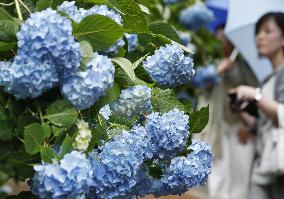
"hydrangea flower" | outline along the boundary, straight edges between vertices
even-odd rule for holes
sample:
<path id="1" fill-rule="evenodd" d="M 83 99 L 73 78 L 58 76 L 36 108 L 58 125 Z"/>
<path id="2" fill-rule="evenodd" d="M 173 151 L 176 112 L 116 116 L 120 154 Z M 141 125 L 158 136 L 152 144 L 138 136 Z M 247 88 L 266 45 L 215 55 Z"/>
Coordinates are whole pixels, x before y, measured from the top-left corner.
<path id="1" fill-rule="evenodd" d="M 199 67 L 196 69 L 196 73 L 193 79 L 192 80 L 192 84 L 196 87 L 204 88 L 211 84 L 213 85 L 217 83 L 218 81 L 218 77 L 216 73 L 216 70 L 214 65 L 209 65 L 206 67 Z"/>
<path id="2" fill-rule="evenodd" d="M 9 63 L 0 69 L 1 72 L 0 77 L 0 85 L 5 86 L 5 91 L 14 95 L 18 99 L 34 98 L 39 96 L 48 89 L 52 88 L 57 85 L 59 81 L 57 71 L 55 66 L 46 61 L 39 62 L 29 57 L 24 57 L 17 55 L 11 65 Z"/>
<path id="3" fill-rule="evenodd" d="M 177 157 L 172 160 L 170 165 L 166 172 L 161 180 L 170 194 L 180 194 L 186 192 L 190 188 L 195 186 L 202 185 L 206 181 L 211 170 L 213 159 L 212 153 L 210 148 L 207 143 L 202 142 L 198 142 L 194 139 L 190 148 L 193 151 L 186 157 Z"/>
<path id="4" fill-rule="evenodd" d="M 110 104 L 111 109 L 118 114 L 121 115 L 125 116 L 129 118 L 132 118 L 138 114 L 148 112 L 152 109 L 151 100 L 150 102 L 151 94 L 151 89 L 149 88 L 145 85 L 135 85 L 137 86 L 130 87 L 124 90 L 122 90 L 120 96 L 118 100 Z"/>
<path id="5" fill-rule="evenodd" d="M 189 130 L 188 121 L 189 117 L 181 111 L 174 109 L 162 115 L 158 113 L 153 113 L 147 116 L 145 127 L 148 133 L 151 138 L 151 150 L 156 157 L 162 158 L 166 157 L 170 157 L 174 155 L 185 147 L 187 139 L 189 135 Z"/>
<path id="6" fill-rule="evenodd" d="M 57 7 L 57 10 L 65 13 L 72 19 L 76 22 L 78 23 L 83 19 L 83 15 L 80 13 L 83 11 L 78 10 L 78 9 L 75 5 L 75 1 L 70 1 L 72 2 L 66 1 L 65 0 L 62 4 Z"/>
<path id="7" fill-rule="evenodd" d="M 103 116 L 105 120 L 109 120 L 109 116 L 110 117 L 112 113 L 109 105 L 106 105 L 102 107 L 99 111 L 99 113 Z"/>
<path id="8" fill-rule="evenodd" d="M 178 3 L 182 0 L 164 0 L 162 1 L 166 4 L 173 4 Z"/>
<path id="9" fill-rule="evenodd" d="M 143 63 L 145 68 L 151 76 L 153 80 L 157 81 L 160 85 L 168 87 L 174 87 L 188 82 L 194 74 L 193 61 L 191 57 L 185 56 L 183 50 L 178 46 L 174 44 L 167 44 L 166 46 L 159 49 L 155 51 L 154 55 L 147 57 Z"/>
<path id="10" fill-rule="evenodd" d="M 91 130 L 90 131 L 88 123 L 83 120 L 78 120 L 77 122 L 78 132 L 77 137 L 76 135 L 75 142 L 74 141 L 73 146 L 76 150 L 81 151 L 83 152 L 87 150 L 92 137 Z"/>
<path id="11" fill-rule="evenodd" d="M 197 3 L 187 8 L 183 9 L 180 13 L 179 19 L 181 23 L 182 24 L 187 28 L 191 30 L 197 30 L 201 28 L 202 27 L 206 27 L 211 22 L 214 20 L 214 15 L 212 11 L 206 7 L 206 5 L 202 3 Z"/>
<path id="12" fill-rule="evenodd" d="M 80 153 L 76 151 L 74 151 L 65 155 L 63 159 L 59 162 L 49 163 L 44 163 L 41 165 L 34 166 L 35 174 L 32 181 L 31 191 L 40 198 L 47 198 L 62 199 L 66 198 L 75 199 L 82 197 L 82 195 L 88 191 L 89 187 L 93 182 L 92 178 L 93 176 L 93 171 L 91 168 L 91 162 L 87 159 L 86 159 L 85 155 Z"/>
<path id="13" fill-rule="evenodd" d="M 187 32 L 177 31 L 179 32 L 177 32 L 182 45 L 187 46 L 189 43 L 190 45 L 191 39 L 191 35 Z"/>
<path id="14" fill-rule="evenodd" d="M 47 61 L 51 64 L 55 65 L 60 76 L 67 74 L 76 72 L 78 67 L 81 60 L 81 52 L 79 43 L 75 41 L 74 37 L 72 35 L 72 28 L 70 20 L 67 19 L 56 13 L 57 12 L 49 8 L 40 12 L 33 13 L 23 24 L 20 30 L 17 34 L 18 42 L 18 54 L 22 57 L 28 57 L 34 61 L 38 63 L 45 62 Z"/>
<path id="15" fill-rule="evenodd" d="M 94 53 L 94 59 L 88 63 L 86 71 L 82 71 L 75 74 L 69 76 L 63 80 L 63 84 L 61 90 L 63 94 L 76 108 L 81 109 L 85 109 L 89 107 L 95 103 L 99 98 L 105 94 L 106 90 L 112 87 L 114 79 L 114 74 L 115 70 L 114 66 L 111 61 L 107 56 L 99 55 L 98 53 Z"/>
<path id="16" fill-rule="evenodd" d="M 113 20 L 117 23 L 121 25 L 122 25 L 122 19 L 120 15 L 116 12 L 114 10 L 110 9 L 105 5 L 95 5 L 89 9 L 87 10 L 86 10 L 82 8 L 78 9 L 75 5 L 75 1 L 68 2 L 64 1 L 62 5 L 58 6 L 58 10 L 62 11 L 69 15 L 70 18 L 74 20 L 78 23 L 86 17 L 88 16 L 97 14 L 102 15 L 108 17 Z M 119 39 L 116 43 L 107 50 L 106 51 L 107 53 L 118 52 L 116 51 L 126 43 L 122 40 L 124 39 Z"/>
<path id="17" fill-rule="evenodd" d="M 9 84 L 11 81 L 11 75 L 10 68 L 12 64 L 12 62 L 10 62 L 0 61 L 0 84 L 1 86 L 5 86 L 9 85 Z"/>
<path id="18" fill-rule="evenodd" d="M 138 45 L 138 38 L 137 34 L 130 34 L 126 33 L 125 36 L 128 42 L 128 52 L 130 52 L 136 50 L 136 49 Z"/>
<path id="19" fill-rule="evenodd" d="M 143 146 L 143 136 L 138 133 L 146 134 L 145 128 L 143 131 L 143 127 L 138 127 L 132 131 L 139 131 L 135 135 L 131 135 L 131 132 L 124 132 L 116 137 L 111 141 L 106 143 L 100 148 L 101 152 L 97 156 L 93 154 L 90 158 L 91 158 L 92 166 L 94 173 L 99 174 L 94 176 L 94 182 L 92 194 L 97 196 L 93 198 L 106 199 L 111 199 L 115 197 L 121 196 L 127 196 L 132 188 L 136 184 L 135 177 L 140 167 L 143 162 L 144 153 Z"/>

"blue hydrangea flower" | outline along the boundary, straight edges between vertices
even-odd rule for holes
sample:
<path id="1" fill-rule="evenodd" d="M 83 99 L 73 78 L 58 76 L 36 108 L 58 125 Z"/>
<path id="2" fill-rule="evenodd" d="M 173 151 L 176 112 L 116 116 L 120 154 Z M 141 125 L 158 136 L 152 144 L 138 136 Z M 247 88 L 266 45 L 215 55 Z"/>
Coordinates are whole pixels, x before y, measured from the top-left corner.
<path id="1" fill-rule="evenodd" d="M 7 68 L 3 67 L 0 69 L 1 73 L 0 78 L 0 85 L 5 86 L 5 91 L 13 95 L 18 99 L 34 98 L 40 96 L 44 92 L 53 87 L 57 85 L 59 81 L 57 71 L 55 66 L 46 61 L 39 62 L 29 57 L 24 57 L 17 55 L 14 60 L 12 64 Z"/>
<path id="2" fill-rule="evenodd" d="M 187 46 L 189 43 L 190 45 L 191 39 L 191 35 L 187 32 L 177 31 L 179 32 L 177 32 L 182 45 Z"/>
<path id="3" fill-rule="evenodd" d="M 0 61 L 0 86 L 5 86 L 9 85 L 9 84 L 11 81 L 11 75 L 10 68 L 12 64 L 12 62 L 10 62 Z"/>
<path id="4" fill-rule="evenodd" d="M 187 191 L 189 188 L 201 185 L 205 183 L 211 170 L 213 159 L 212 153 L 210 148 L 207 143 L 202 142 L 198 142 L 194 139 L 190 147 L 192 151 L 187 157 L 177 157 L 172 160 L 170 165 L 166 172 L 161 180 L 165 186 L 168 193 L 173 194 L 181 194 Z"/>
<path id="5" fill-rule="evenodd" d="M 218 77 L 216 73 L 216 70 L 214 65 L 209 65 L 206 67 L 199 67 L 196 69 L 196 73 L 192 81 L 193 86 L 203 88 L 207 87 L 209 85 L 213 85 L 217 83 L 218 83 Z"/>
<path id="6" fill-rule="evenodd" d="M 151 149 L 154 155 L 159 158 L 170 157 L 174 155 L 185 147 L 187 139 L 189 135 L 189 130 L 188 121 L 189 117 L 181 111 L 174 109 L 162 115 L 158 113 L 153 113 L 147 116 L 145 127 L 148 133 L 151 138 Z"/>
<path id="7" fill-rule="evenodd" d="M 45 10 L 31 14 L 30 18 L 25 21 L 21 27 L 20 31 L 17 33 L 18 43 L 18 55 L 25 57 L 27 56 L 38 63 L 47 61 L 56 66 L 58 72 L 61 76 L 66 73 L 68 74 L 76 72 L 80 62 L 81 58 L 81 52 L 79 43 L 75 41 L 74 37 L 72 35 L 72 28 L 70 20 L 67 19 L 61 16 L 55 11 L 48 8 L 49 9 Z"/>
<path id="8" fill-rule="evenodd" d="M 201 28 L 202 27 L 206 27 L 211 22 L 214 20 L 214 15 L 212 11 L 206 7 L 206 5 L 202 3 L 197 3 L 192 6 L 184 9 L 180 12 L 180 14 L 179 19 L 181 23 L 182 24 L 187 28 L 191 30 L 197 30 Z"/>
<path id="9" fill-rule="evenodd" d="M 112 113 L 109 105 L 106 105 L 102 107 L 99 111 L 99 113 L 106 119 L 104 120 L 109 120 L 109 116 L 110 117 Z"/>
<path id="10" fill-rule="evenodd" d="M 105 5 L 95 5 L 89 9 L 87 10 L 86 10 L 82 8 L 78 9 L 75 5 L 75 1 L 69 2 L 64 1 L 62 5 L 58 6 L 58 10 L 62 11 L 69 15 L 70 18 L 74 20 L 78 23 L 86 17 L 88 16 L 97 14 L 105 16 L 110 18 L 120 25 L 122 25 L 122 19 L 120 15 L 116 12 L 114 10 L 110 9 Z M 115 44 L 105 51 L 109 53 L 117 52 L 119 48 L 123 46 L 126 43 L 122 40 L 124 39 L 119 39 Z"/>
<path id="11" fill-rule="evenodd" d="M 84 15 L 82 13 L 81 15 L 82 11 L 83 10 L 78 10 L 78 9 L 75 5 L 75 1 L 70 1 L 72 2 L 66 1 L 65 0 L 62 4 L 57 7 L 57 10 L 65 13 L 72 19 L 76 22 L 78 23 L 83 19 Z"/>
<path id="12" fill-rule="evenodd" d="M 146 58 L 146 61 L 143 62 L 145 68 L 151 76 L 153 80 L 157 81 L 160 85 L 168 87 L 174 87 L 188 82 L 192 77 L 194 73 L 193 65 L 193 61 L 191 57 L 185 56 L 183 50 L 178 46 L 174 44 L 169 44 L 155 51 L 155 54 Z"/>
<path id="13" fill-rule="evenodd" d="M 87 64 L 87 70 L 69 76 L 63 80 L 63 84 L 61 90 L 63 94 L 76 108 L 81 109 L 85 109 L 89 107 L 95 103 L 99 98 L 105 94 L 106 90 L 112 87 L 114 79 L 114 74 L 115 70 L 114 66 L 111 61 L 107 56 L 98 55 L 98 53 L 94 53 L 94 59 Z"/>
<path id="14" fill-rule="evenodd" d="M 136 50 L 136 49 L 138 45 L 138 38 L 137 34 L 130 34 L 126 33 L 125 36 L 128 42 L 128 52 L 130 52 Z"/>
<path id="15" fill-rule="evenodd" d="M 93 171 L 91 168 L 91 162 L 87 159 L 86 159 L 85 155 L 80 153 L 76 151 L 74 151 L 69 154 L 66 154 L 60 163 L 56 162 L 52 163 L 43 163 L 42 165 L 34 166 L 35 174 L 32 181 L 31 191 L 40 198 L 45 198 L 62 199 L 66 198 L 75 199 L 82 197 L 88 190 L 90 185 L 94 184 L 92 179 L 93 175 Z"/>
<path id="16" fill-rule="evenodd" d="M 182 0 L 164 0 L 162 1 L 166 4 L 173 4 L 178 3 Z"/>
<path id="17" fill-rule="evenodd" d="M 124 90 L 122 90 L 120 96 L 118 100 L 110 104 L 111 109 L 118 114 L 121 115 L 131 118 L 141 113 L 145 113 L 149 112 L 152 108 L 151 101 L 150 102 L 151 94 L 151 89 L 149 88 L 145 85 L 135 85 L 137 86 L 130 87 Z"/>

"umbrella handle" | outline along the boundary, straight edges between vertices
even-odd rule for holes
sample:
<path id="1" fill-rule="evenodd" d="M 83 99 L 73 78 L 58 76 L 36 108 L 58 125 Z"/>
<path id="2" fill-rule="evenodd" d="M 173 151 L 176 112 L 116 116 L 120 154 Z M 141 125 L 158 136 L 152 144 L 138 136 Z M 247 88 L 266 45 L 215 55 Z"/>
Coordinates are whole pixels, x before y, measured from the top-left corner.
<path id="1" fill-rule="evenodd" d="M 230 61 L 233 62 L 234 62 L 239 52 L 240 51 L 236 48 L 235 47 L 231 54 L 229 58 Z"/>

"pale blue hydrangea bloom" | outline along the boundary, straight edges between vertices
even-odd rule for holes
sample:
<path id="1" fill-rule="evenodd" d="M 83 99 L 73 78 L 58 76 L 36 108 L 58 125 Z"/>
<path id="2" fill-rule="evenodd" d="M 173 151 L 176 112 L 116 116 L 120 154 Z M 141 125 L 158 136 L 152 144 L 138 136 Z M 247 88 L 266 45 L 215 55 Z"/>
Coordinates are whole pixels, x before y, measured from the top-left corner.
<path id="1" fill-rule="evenodd" d="M 162 47 L 155 51 L 154 55 L 148 56 L 144 62 L 143 61 L 144 67 L 149 73 L 153 80 L 157 81 L 160 85 L 168 87 L 174 87 L 188 82 L 192 77 L 194 75 L 193 62 L 192 58 L 188 56 L 185 56 L 183 50 L 178 46 L 174 44 L 167 44 L 166 46 Z"/>
<path id="2" fill-rule="evenodd" d="M 116 12 L 114 10 L 110 9 L 105 5 L 95 5 L 89 9 L 87 10 L 86 10 L 82 8 L 78 9 L 75 5 L 75 1 L 68 2 L 64 1 L 62 5 L 58 6 L 58 8 L 57 9 L 68 14 L 70 18 L 74 20 L 78 23 L 80 23 L 84 18 L 88 16 L 97 14 L 105 16 L 110 18 L 120 25 L 122 25 L 122 19 L 120 15 Z M 124 39 L 119 39 L 115 44 L 105 51 L 108 53 L 117 52 L 119 48 L 123 46 L 126 43 L 122 40 Z"/>
<path id="3" fill-rule="evenodd" d="M 23 24 L 20 30 L 17 34 L 18 42 L 18 55 L 24 57 L 28 56 L 35 62 L 39 63 L 47 61 L 56 66 L 57 70 L 60 75 L 60 77 L 66 74 L 72 73 L 76 72 L 78 67 L 81 60 L 81 52 L 79 43 L 75 41 L 74 37 L 72 35 L 72 28 L 70 20 L 67 19 L 58 14 L 57 12 L 49 8 L 40 12 L 33 13 Z"/>
<path id="4" fill-rule="evenodd" d="M 191 30 L 197 30 L 201 28 L 202 27 L 206 27 L 211 22 L 214 20 L 214 15 L 212 11 L 206 7 L 206 5 L 202 3 L 197 3 L 187 8 L 183 9 L 180 13 L 179 19 L 181 23 L 182 24 L 187 28 Z"/>
<path id="5" fill-rule="evenodd" d="M 162 115 L 158 113 L 153 113 L 147 116 L 145 127 L 148 133 L 151 138 L 151 149 L 155 157 L 162 158 L 171 157 L 184 148 L 186 144 L 187 139 L 189 136 L 189 128 L 188 123 L 189 117 L 181 111 L 174 109 Z"/>
<path id="6" fill-rule="evenodd" d="M 10 62 L 0 61 L 0 86 L 8 86 L 11 81 L 11 75 L 10 68 L 12 64 L 12 62 Z"/>
<path id="7" fill-rule="evenodd" d="M 151 94 L 151 89 L 149 88 L 145 85 L 135 85 L 137 86 L 130 87 L 124 90 L 122 90 L 120 96 L 118 100 L 110 104 L 111 109 L 118 114 L 129 118 L 133 118 L 133 117 L 142 113 L 147 113 L 152 110 L 151 100 L 150 102 Z"/>
<path id="8" fill-rule="evenodd" d="M 87 69 L 76 74 L 68 76 L 63 80 L 63 84 L 61 90 L 63 94 L 76 108 L 80 109 L 84 109 L 88 108 L 96 102 L 99 98 L 105 94 L 106 90 L 112 87 L 114 79 L 114 74 L 115 70 L 114 66 L 111 61 L 107 56 L 98 55 L 98 53 L 94 53 L 94 59 L 87 64 Z"/>
<path id="9" fill-rule="evenodd" d="M 9 68 L 2 67 L 0 70 L 1 71 L 0 76 L 0 85 L 5 86 L 5 91 L 13 95 L 18 99 L 34 98 L 40 96 L 44 92 L 52 88 L 57 85 L 59 80 L 57 71 L 55 66 L 47 61 L 38 62 L 38 60 L 34 60 L 29 57 L 24 57 L 17 55 L 11 65 L 9 65 Z"/>
<path id="10" fill-rule="evenodd" d="M 215 65 L 212 65 L 212 64 L 205 67 L 199 67 L 196 69 L 196 73 L 192 81 L 193 86 L 203 88 L 207 87 L 209 85 L 213 85 L 219 82 L 218 77 L 216 72 Z"/>
<path id="11" fill-rule="evenodd" d="M 162 1 L 166 4 L 173 4 L 178 3 L 182 0 L 164 0 Z"/>
<path id="12" fill-rule="evenodd" d="M 189 43 L 190 45 L 191 39 L 191 35 L 187 32 L 177 31 L 179 32 L 177 32 L 182 45 L 187 46 Z"/>
<path id="13" fill-rule="evenodd" d="M 102 107 L 99 111 L 99 113 L 103 116 L 105 120 L 109 120 L 109 116 L 110 117 L 112 113 L 109 105 L 106 105 Z"/>
<path id="14" fill-rule="evenodd" d="M 93 184 L 93 171 L 91 168 L 91 164 L 90 160 L 86 159 L 85 155 L 80 153 L 74 150 L 72 153 L 66 154 L 60 163 L 56 162 L 52 163 L 44 163 L 41 165 L 34 166 L 35 174 L 32 181 L 31 191 L 40 198 L 51 199 L 73 199 L 82 198 L 82 195 L 88 191 L 89 186 Z"/>
<path id="15" fill-rule="evenodd" d="M 207 180 L 208 176 L 211 171 L 212 164 L 213 162 L 213 158 L 211 150 L 207 143 L 203 142 L 199 142 L 193 139 L 190 149 L 193 151 L 186 157 L 177 157 L 172 160 L 170 165 L 166 172 L 161 180 L 170 194 L 181 194 L 185 192 L 190 188 L 204 184 Z"/>
<path id="16" fill-rule="evenodd" d="M 136 50 L 136 49 L 138 45 L 138 38 L 137 34 L 130 34 L 126 33 L 125 36 L 128 42 L 128 52 L 130 52 Z"/>

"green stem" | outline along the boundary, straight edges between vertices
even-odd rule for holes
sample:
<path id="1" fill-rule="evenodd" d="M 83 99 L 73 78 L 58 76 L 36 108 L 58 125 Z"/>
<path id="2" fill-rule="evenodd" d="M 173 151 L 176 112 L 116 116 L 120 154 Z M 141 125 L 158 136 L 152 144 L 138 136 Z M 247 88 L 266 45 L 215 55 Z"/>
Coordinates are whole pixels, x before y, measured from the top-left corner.
<path id="1" fill-rule="evenodd" d="M 27 5 L 26 6 L 22 0 L 18 0 L 19 2 L 29 13 L 30 15 L 32 13 L 30 9 L 29 9 Z"/>
<path id="2" fill-rule="evenodd" d="M 38 101 L 36 99 L 36 107 L 38 111 L 41 123 L 42 121 L 43 123 L 43 117 L 41 109 Z"/>
<path id="3" fill-rule="evenodd" d="M 11 6 L 15 3 L 14 2 L 8 3 L 4 3 L 0 2 L 0 5 L 3 6 Z"/>
<path id="4" fill-rule="evenodd" d="M 23 21 L 21 20 L 23 20 L 22 14 L 20 8 L 20 6 L 18 0 L 14 0 L 17 12 L 19 20 Z"/>

